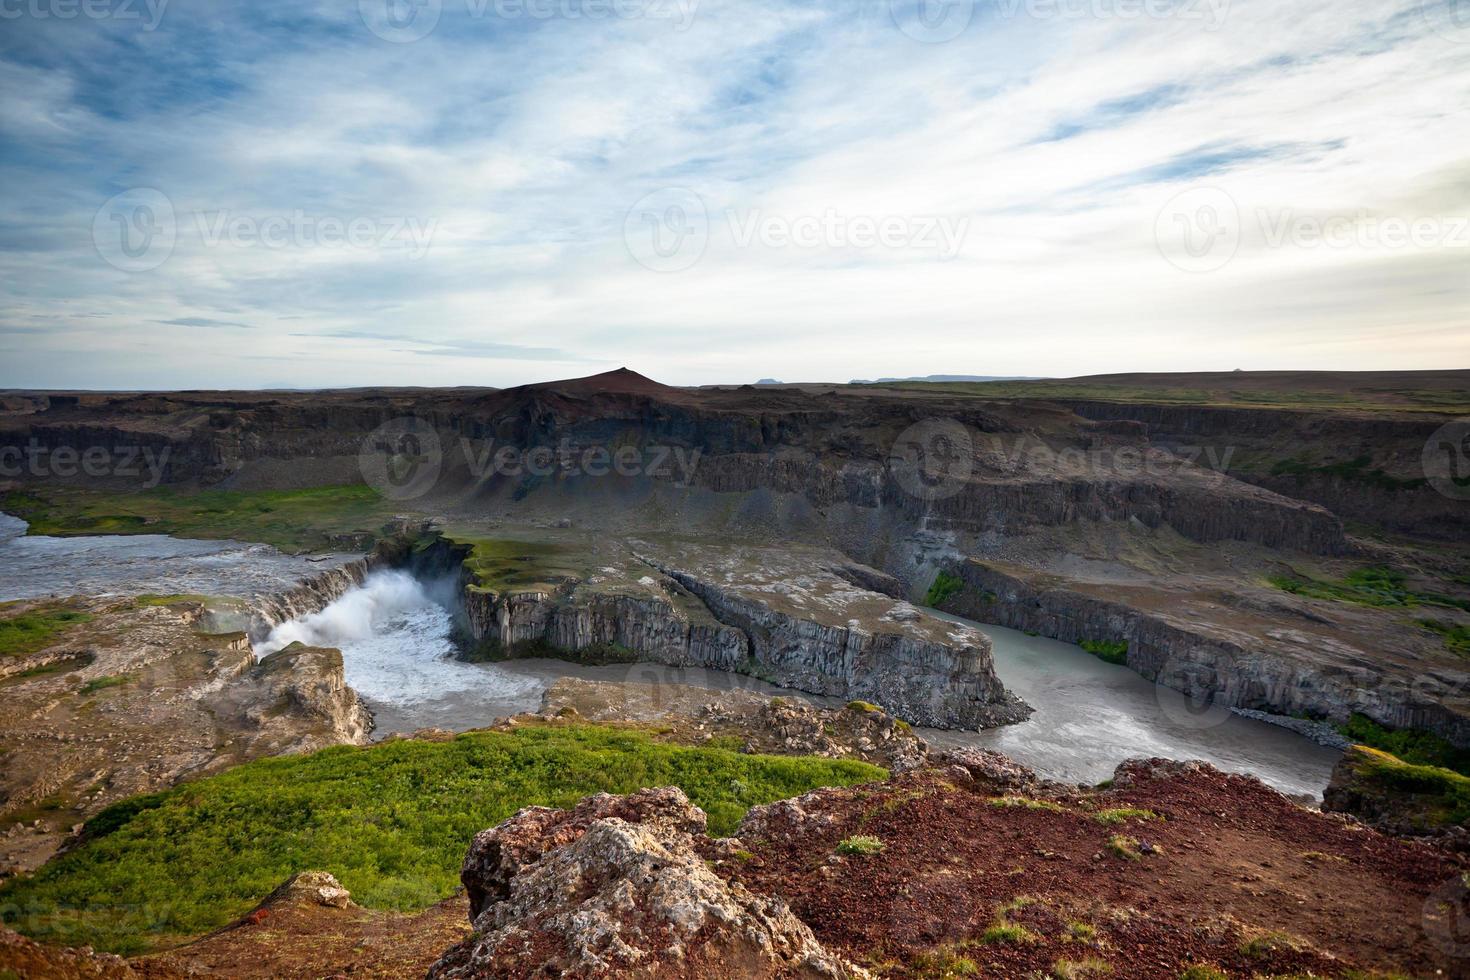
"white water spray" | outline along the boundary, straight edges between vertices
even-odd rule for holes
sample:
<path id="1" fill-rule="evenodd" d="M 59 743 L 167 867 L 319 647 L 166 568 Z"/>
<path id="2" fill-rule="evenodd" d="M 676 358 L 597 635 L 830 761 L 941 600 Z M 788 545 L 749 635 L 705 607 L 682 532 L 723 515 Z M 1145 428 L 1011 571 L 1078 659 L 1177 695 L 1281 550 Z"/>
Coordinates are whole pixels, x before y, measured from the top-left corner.
<path id="1" fill-rule="evenodd" d="M 278 625 L 254 651 L 262 657 L 295 642 L 341 650 L 348 684 L 372 705 L 410 706 L 452 701 L 473 693 L 478 698 L 534 698 L 542 685 L 489 666 L 470 665 L 455 658 L 451 613 L 431 596 L 432 587 L 399 570 L 372 572 L 363 583 L 318 612 Z M 425 724 L 433 723 L 432 710 L 421 713 Z"/>

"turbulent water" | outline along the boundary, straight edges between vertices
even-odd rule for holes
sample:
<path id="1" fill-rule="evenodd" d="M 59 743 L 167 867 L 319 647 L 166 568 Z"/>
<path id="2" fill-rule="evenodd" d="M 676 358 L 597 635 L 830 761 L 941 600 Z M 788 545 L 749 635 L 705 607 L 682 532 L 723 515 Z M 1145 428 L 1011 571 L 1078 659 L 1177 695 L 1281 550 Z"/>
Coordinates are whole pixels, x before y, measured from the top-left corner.
<path id="1" fill-rule="evenodd" d="M 0 601 L 54 595 L 199 594 L 242 597 L 285 590 L 304 577 L 312 575 L 347 559 L 335 558 L 316 563 L 283 554 L 270 546 L 229 541 L 188 540 L 161 535 L 120 535 L 63 537 L 25 536 L 26 521 L 0 513 Z"/>
<path id="2" fill-rule="evenodd" d="M 545 683 L 492 665 L 472 665 L 454 659 L 451 615 L 444 603 L 449 599 L 445 589 L 434 589 L 405 572 L 389 570 L 372 573 L 361 587 L 353 589 L 322 610 L 276 627 L 255 649 L 257 655 L 266 655 L 294 642 L 341 649 L 347 680 L 374 712 L 377 735 L 426 727 L 466 728 L 486 724 L 498 717 L 536 708 Z"/>

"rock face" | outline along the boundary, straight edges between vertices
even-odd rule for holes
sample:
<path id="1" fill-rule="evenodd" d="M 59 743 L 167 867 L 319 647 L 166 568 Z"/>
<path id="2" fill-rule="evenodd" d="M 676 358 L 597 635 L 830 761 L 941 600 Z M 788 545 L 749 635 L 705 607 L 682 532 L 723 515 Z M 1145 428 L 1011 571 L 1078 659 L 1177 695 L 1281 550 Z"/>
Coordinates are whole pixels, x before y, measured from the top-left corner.
<path id="1" fill-rule="evenodd" d="M 491 657 L 546 654 L 607 662 L 648 661 L 676 667 L 699 667 L 746 674 L 777 685 L 815 694 L 872 702 L 907 722 L 939 728 L 979 729 L 1023 720 L 1032 709 L 1006 691 L 993 669 L 989 639 L 979 631 L 945 622 L 903 601 L 855 582 L 893 586 L 888 576 L 848 561 L 834 565 L 831 554 L 807 549 L 742 548 L 713 543 L 666 549 L 634 541 L 628 550 L 562 558 L 583 570 L 558 572 L 558 580 L 535 585 L 494 586 L 465 582 L 464 611 L 468 633 Z"/>
<path id="2" fill-rule="evenodd" d="M 570 812 L 529 807 L 499 826 L 476 835 L 461 876 L 469 895 L 475 936 L 450 950 L 429 972 L 431 979 L 554 976 L 699 977 L 862 977 L 866 973 L 827 952 L 781 900 L 756 895 L 713 874 L 695 848 L 695 836 L 704 833 L 705 815 L 676 788 L 663 788 L 620 797 L 601 795 L 586 799 Z"/>
<path id="3" fill-rule="evenodd" d="M 971 559 L 958 567 L 967 590 L 945 607 L 970 618 L 1075 643 L 1085 640 L 1126 641 L 1128 667 L 1160 685 L 1218 705 L 1346 722 L 1353 713 L 1361 713 L 1390 728 L 1428 729 L 1460 745 L 1470 744 L 1470 717 L 1463 693 L 1470 676 L 1464 670 L 1427 669 L 1411 649 L 1399 660 L 1388 657 L 1390 643 L 1368 647 L 1361 637 L 1379 637 L 1367 614 L 1344 603 L 1330 611 L 1339 620 L 1331 622 L 1312 610 L 1302 613 L 1288 606 L 1288 598 L 1273 598 L 1268 620 L 1251 609 L 1249 597 L 1205 602 L 1192 595 L 1165 602 L 1155 595 L 1143 602 L 1113 587 L 1107 597 L 1040 575 L 1027 575 Z"/>

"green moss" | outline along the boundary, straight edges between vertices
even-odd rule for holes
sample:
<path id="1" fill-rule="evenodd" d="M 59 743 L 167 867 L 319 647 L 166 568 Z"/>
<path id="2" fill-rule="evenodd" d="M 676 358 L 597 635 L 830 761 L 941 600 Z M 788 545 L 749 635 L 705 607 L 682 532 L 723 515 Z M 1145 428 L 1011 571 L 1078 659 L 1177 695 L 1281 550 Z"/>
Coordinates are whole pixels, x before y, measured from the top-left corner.
<path id="1" fill-rule="evenodd" d="M 1128 641 L 1100 641 L 1084 639 L 1078 645 L 1088 652 L 1109 663 L 1120 665 L 1126 665 L 1129 646 Z"/>
<path id="2" fill-rule="evenodd" d="M 960 577 L 941 570 L 936 576 L 927 593 L 924 602 L 927 607 L 939 608 L 945 602 L 963 589 L 964 583 Z"/>
<path id="3" fill-rule="evenodd" d="M 52 645 L 72 627 L 90 621 L 92 617 L 88 614 L 58 606 L 47 606 L 0 619 L 0 656 L 21 656 L 36 652 Z"/>
<path id="4" fill-rule="evenodd" d="M 1347 723 L 1338 727 L 1339 732 L 1356 743 L 1386 752 L 1407 763 L 1443 768 L 1470 777 L 1470 750 L 1461 749 L 1436 734 L 1418 730 L 1389 730 L 1361 714 L 1353 714 Z"/>
<path id="5" fill-rule="evenodd" d="M 882 709 L 878 706 L 869 702 L 858 700 L 854 700 L 847 704 L 847 709 L 865 713 L 881 713 Z"/>
<path id="6" fill-rule="evenodd" d="M 646 786 L 678 785 L 709 814 L 712 834 L 729 834 L 748 807 L 801 794 L 821 785 L 849 785 L 883 777 L 883 770 L 853 761 L 752 755 L 659 743 L 645 733 L 587 725 L 555 725 L 463 734 L 448 742 L 394 741 L 366 748 L 338 747 L 307 755 L 263 759 L 159 794 L 128 800 L 105 809 L 87 824 L 85 842 L 28 877 L 0 884 L 0 911 L 6 923 L 41 940 L 131 953 L 208 931 L 242 914 L 294 871 L 329 870 L 369 908 L 421 909 L 452 893 L 472 834 L 531 804 L 564 807 L 593 792 L 625 793 Z"/>
<path id="7" fill-rule="evenodd" d="M 1470 600 L 1437 593 L 1419 592 L 1406 587 L 1407 575 L 1401 571 L 1381 566 L 1369 566 L 1353 571 L 1339 581 L 1316 579 L 1305 576 L 1270 576 L 1267 581 L 1273 586 L 1289 593 L 1310 598 L 1345 602 L 1376 607 L 1398 607 L 1437 606 L 1470 611 Z"/>
<path id="8" fill-rule="evenodd" d="M 132 493 L 116 493 L 70 488 L 8 493 L 0 498 L 0 509 L 30 522 L 29 534 L 60 535 L 157 533 L 204 539 L 240 539 L 267 543 L 287 551 L 327 548 L 329 535 L 370 533 L 395 513 L 390 501 L 384 501 L 370 486 L 354 485 L 279 491 L 185 491 L 163 487 Z"/>
<path id="9" fill-rule="evenodd" d="M 836 852 L 845 855 L 871 855 L 881 852 L 885 845 L 879 838 L 869 835 L 857 835 L 842 840 L 836 847 Z"/>

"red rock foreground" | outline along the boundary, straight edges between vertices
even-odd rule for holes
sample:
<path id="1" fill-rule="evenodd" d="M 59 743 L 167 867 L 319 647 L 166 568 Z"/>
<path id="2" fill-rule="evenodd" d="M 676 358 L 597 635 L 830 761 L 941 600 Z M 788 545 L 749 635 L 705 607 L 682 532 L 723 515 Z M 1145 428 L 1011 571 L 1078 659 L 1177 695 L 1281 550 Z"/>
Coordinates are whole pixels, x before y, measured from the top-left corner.
<path id="1" fill-rule="evenodd" d="M 1304 810 L 1258 782 L 1197 764 L 1153 760 L 1124 763 L 1109 788 L 1097 790 L 1040 782 L 1028 771 L 992 753 L 964 751 L 880 784 L 829 790 L 751 810 L 733 840 L 706 837 L 704 815 L 674 788 L 588 798 L 570 812 L 531 808 L 475 838 L 463 867 L 466 894 L 415 917 L 360 910 L 327 876 L 299 880 L 232 927 L 168 954 L 138 960 L 102 962 L 0 936 L 0 962 L 21 977 L 226 975 L 478 978 L 543 976 L 764 977 L 948 976 L 1153 978 L 1466 976 L 1470 971 L 1466 859 L 1426 845 L 1394 840 L 1344 818 Z"/>

